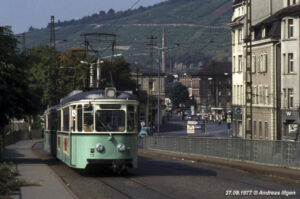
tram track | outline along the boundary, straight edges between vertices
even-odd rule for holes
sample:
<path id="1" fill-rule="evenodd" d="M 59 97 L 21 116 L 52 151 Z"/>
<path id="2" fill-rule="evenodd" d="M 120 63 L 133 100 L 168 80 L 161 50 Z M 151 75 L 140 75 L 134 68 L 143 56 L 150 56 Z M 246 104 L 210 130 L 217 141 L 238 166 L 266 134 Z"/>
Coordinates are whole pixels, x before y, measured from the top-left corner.
<path id="1" fill-rule="evenodd" d="M 106 176 L 108 177 L 98 177 L 97 179 L 102 183 L 121 194 L 130 199 L 136 199 L 141 198 L 148 199 L 146 198 L 153 199 L 151 198 L 164 199 L 173 199 L 178 198 L 170 194 L 166 193 L 162 191 L 149 186 L 146 184 L 134 178 L 130 177 L 110 177 Z"/>

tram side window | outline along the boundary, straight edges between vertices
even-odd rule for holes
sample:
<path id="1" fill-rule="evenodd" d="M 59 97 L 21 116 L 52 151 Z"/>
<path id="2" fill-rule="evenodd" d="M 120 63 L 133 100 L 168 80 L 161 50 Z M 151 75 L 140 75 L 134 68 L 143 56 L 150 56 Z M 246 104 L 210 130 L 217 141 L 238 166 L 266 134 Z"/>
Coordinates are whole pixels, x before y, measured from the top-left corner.
<path id="1" fill-rule="evenodd" d="M 76 106 L 72 106 L 72 110 L 71 108 L 72 112 L 72 115 L 71 113 L 72 119 L 72 127 L 71 127 L 73 132 L 74 131 L 76 130 L 75 125 L 76 127 Z"/>
<path id="2" fill-rule="evenodd" d="M 135 131 L 135 117 L 134 110 L 134 106 L 130 105 L 127 108 L 127 130 L 128 132 L 132 132 Z"/>
<path id="3" fill-rule="evenodd" d="M 57 130 L 60 131 L 61 131 L 61 111 L 59 111 L 61 110 L 57 111 Z"/>
<path id="4" fill-rule="evenodd" d="M 49 119 L 49 124 L 48 122 L 49 128 L 49 130 L 54 131 L 56 130 L 56 124 L 57 126 L 56 122 L 57 124 L 56 120 L 56 116 L 57 116 L 55 112 L 53 112 L 48 116 L 50 116 Z"/>
<path id="5" fill-rule="evenodd" d="M 78 124 L 77 128 L 78 132 L 82 132 L 82 105 L 78 105 L 77 110 L 77 121 L 78 119 L 77 124 Z"/>
<path id="6" fill-rule="evenodd" d="M 94 114 L 93 110 L 93 106 L 91 105 L 84 105 L 84 131 L 89 132 L 93 131 L 93 112 Z"/>
<path id="7" fill-rule="evenodd" d="M 65 108 L 63 110 L 63 131 L 69 131 L 69 107 Z"/>
<path id="8" fill-rule="evenodd" d="M 45 125 L 46 130 L 49 130 L 48 126 L 49 120 L 48 121 L 48 116 L 47 114 L 45 118 L 46 118 L 45 122 L 46 120 Z"/>

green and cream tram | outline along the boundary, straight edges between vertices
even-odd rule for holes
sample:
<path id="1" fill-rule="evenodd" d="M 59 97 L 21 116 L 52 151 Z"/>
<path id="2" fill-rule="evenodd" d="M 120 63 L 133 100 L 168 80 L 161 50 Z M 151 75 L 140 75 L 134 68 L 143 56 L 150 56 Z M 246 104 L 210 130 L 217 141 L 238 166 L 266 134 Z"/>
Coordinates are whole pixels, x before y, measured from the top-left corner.
<path id="1" fill-rule="evenodd" d="M 115 169 L 123 169 L 127 167 L 137 168 L 137 114 L 138 102 L 135 96 L 129 93 L 117 91 L 113 88 L 107 88 L 104 90 L 96 90 L 85 92 L 74 91 L 66 97 L 61 100 L 60 104 L 50 108 L 45 111 L 46 126 L 44 138 L 44 146 L 45 150 L 52 154 L 69 166 L 75 168 L 83 169 L 90 165 L 98 164 L 111 166 Z"/>

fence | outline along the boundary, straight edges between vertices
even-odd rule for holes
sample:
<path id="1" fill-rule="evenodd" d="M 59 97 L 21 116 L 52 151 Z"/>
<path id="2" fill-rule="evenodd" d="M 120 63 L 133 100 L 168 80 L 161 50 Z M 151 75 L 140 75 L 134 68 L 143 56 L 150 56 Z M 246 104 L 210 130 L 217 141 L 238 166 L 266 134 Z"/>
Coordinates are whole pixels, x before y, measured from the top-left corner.
<path id="1" fill-rule="evenodd" d="M 167 137 L 147 136 L 144 140 L 144 149 L 152 149 L 175 152 L 179 153 L 192 154 L 222 158 L 233 160 L 244 161 L 275 166 L 295 168 L 300 169 L 300 142 L 271 141 L 248 140 L 240 139 L 230 139 L 208 138 L 203 138 L 171 137 Z"/>

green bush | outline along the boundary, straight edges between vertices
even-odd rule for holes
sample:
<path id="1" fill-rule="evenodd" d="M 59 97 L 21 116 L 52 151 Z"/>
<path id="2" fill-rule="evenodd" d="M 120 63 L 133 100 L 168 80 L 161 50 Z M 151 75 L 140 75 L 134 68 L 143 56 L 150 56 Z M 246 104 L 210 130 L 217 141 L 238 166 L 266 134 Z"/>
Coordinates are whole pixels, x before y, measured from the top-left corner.
<path id="1" fill-rule="evenodd" d="M 10 196 L 22 186 L 36 186 L 40 185 L 36 183 L 29 183 L 23 180 L 21 180 L 17 178 L 18 174 L 14 168 L 13 167 L 13 163 L 10 163 L 4 162 L 0 164 L 0 199 L 5 198 L 10 198 Z"/>
<path id="2" fill-rule="evenodd" d="M 19 187 L 20 183 L 17 178 L 16 179 L 17 174 L 14 169 L 12 169 L 13 164 L 4 162 L 0 164 L 0 195 L 1 199 L 4 195 L 4 198 L 8 196 L 13 193 L 13 191 L 17 190 Z"/>

